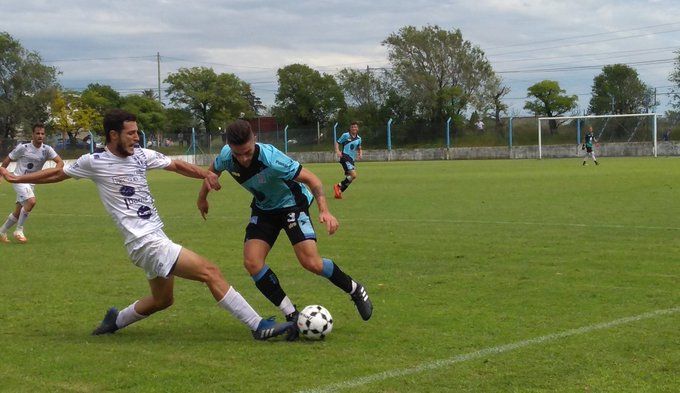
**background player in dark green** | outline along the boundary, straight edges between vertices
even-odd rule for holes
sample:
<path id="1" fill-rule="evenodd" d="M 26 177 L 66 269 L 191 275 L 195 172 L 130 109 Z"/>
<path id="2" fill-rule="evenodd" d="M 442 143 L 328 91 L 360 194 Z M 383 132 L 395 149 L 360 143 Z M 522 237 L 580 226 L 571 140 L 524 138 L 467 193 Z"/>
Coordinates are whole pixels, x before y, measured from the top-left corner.
<path id="1" fill-rule="evenodd" d="M 297 310 L 282 288 L 278 278 L 265 261 L 281 230 L 285 230 L 299 262 L 305 269 L 327 278 L 335 285 L 350 295 L 362 319 L 367 320 L 371 317 L 373 307 L 364 287 L 342 271 L 331 259 L 321 257 L 318 251 L 315 232 L 309 214 L 309 207 L 313 199 L 316 199 L 319 212 L 319 220 L 331 235 L 338 229 L 339 223 L 329 211 L 321 182 L 317 176 L 271 145 L 256 143 L 249 122 L 238 120 L 228 126 L 226 132 L 227 144 L 211 165 L 209 170 L 219 175 L 226 170 L 236 181 L 253 194 L 250 221 L 246 228 L 244 247 L 244 266 L 254 280 L 257 287 L 275 306 L 279 307 L 289 321 L 297 319 Z M 197 202 L 198 208 L 205 220 L 209 208 L 207 198 L 210 188 L 205 183 L 200 191 Z M 288 339 L 297 339 L 297 332 L 293 332 Z"/>
<path id="2" fill-rule="evenodd" d="M 593 143 L 597 143 L 597 139 L 594 136 L 592 126 L 588 126 L 588 132 L 585 134 L 582 147 L 586 150 L 586 154 L 584 157 L 582 165 L 586 165 L 586 159 L 590 156 L 595 164 L 599 165 L 597 160 L 593 151 Z"/>
<path id="3" fill-rule="evenodd" d="M 334 185 L 334 195 L 336 199 L 342 199 L 342 194 L 356 178 L 356 173 L 355 160 L 360 160 L 362 157 L 361 138 L 358 134 L 358 122 L 351 122 L 349 132 L 343 133 L 334 144 L 336 154 L 340 160 L 339 162 L 343 168 L 345 177 L 341 182 Z"/>

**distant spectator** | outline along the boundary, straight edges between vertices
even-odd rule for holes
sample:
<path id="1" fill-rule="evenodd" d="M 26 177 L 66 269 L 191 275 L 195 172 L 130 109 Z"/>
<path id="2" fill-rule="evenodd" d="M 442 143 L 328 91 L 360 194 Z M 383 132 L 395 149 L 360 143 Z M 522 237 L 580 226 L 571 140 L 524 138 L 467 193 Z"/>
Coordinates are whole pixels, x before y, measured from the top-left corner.
<path id="1" fill-rule="evenodd" d="M 668 142 L 670 141 L 670 135 L 671 131 L 672 130 L 668 129 L 663 133 L 663 141 Z"/>
<path id="2" fill-rule="evenodd" d="M 484 123 L 482 119 L 479 119 L 475 124 L 476 127 L 478 131 L 483 132 L 484 130 Z"/>

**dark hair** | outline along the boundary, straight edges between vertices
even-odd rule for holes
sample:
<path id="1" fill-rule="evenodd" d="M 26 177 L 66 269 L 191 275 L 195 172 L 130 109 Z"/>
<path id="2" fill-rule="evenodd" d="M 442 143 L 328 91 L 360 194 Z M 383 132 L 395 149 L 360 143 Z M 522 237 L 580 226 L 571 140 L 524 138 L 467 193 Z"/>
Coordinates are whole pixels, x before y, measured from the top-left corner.
<path id="1" fill-rule="evenodd" d="M 350 126 L 355 125 L 359 126 L 357 125 L 359 125 L 357 121 L 352 121 L 350 124 Z"/>
<path id="2" fill-rule="evenodd" d="M 45 127 L 46 126 L 42 123 L 38 122 L 39 123 L 35 123 L 32 127 L 32 131 L 33 133 L 37 130 L 36 129 L 40 128 L 44 129 Z"/>
<path id="3" fill-rule="evenodd" d="M 239 119 L 229 124 L 226 129 L 226 142 L 231 145 L 242 145 L 248 142 L 252 139 L 253 135 L 252 129 L 249 122 Z"/>
<path id="4" fill-rule="evenodd" d="M 105 115 L 103 119 L 103 125 L 107 144 L 110 140 L 109 131 L 115 131 L 119 133 L 123 130 L 124 126 L 124 122 L 129 121 L 135 121 L 137 120 L 135 115 L 126 111 L 119 109 L 113 109 L 108 111 Z"/>

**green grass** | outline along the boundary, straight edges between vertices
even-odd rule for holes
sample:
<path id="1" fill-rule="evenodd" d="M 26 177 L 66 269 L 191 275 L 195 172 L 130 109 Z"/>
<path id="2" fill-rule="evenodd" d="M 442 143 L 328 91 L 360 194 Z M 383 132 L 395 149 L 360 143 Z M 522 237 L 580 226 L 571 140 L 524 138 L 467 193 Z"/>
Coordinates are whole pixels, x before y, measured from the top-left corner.
<path id="1" fill-rule="evenodd" d="M 359 177 L 342 200 L 329 200 L 330 208 L 342 223 L 339 232 L 330 238 L 318 226 L 320 251 L 366 285 L 376 309 L 370 322 L 362 322 L 348 298 L 332 285 L 300 268 L 283 233 L 268 261 L 297 305 L 319 303 L 329 308 L 335 320 L 334 332 L 323 342 L 255 342 L 246 328 L 215 305 L 206 287 L 177 279 L 174 307 L 108 337 L 89 336 L 108 306 L 124 307 L 149 291 L 142 272 L 128 261 L 120 235 L 100 204 L 93 183 L 84 180 L 37 187 L 38 204 L 25 229 L 31 243 L 3 245 L 0 250 L 0 391 L 69 392 L 290 392 L 324 387 L 380 373 L 406 369 L 490 348 L 646 313 L 680 307 L 680 269 L 678 261 L 680 160 L 673 158 L 601 159 L 602 165 L 581 167 L 579 160 L 544 160 L 358 163 Z M 366 392 L 677 392 L 680 388 L 680 313 L 675 312 L 469 359 L 446 366 L 378 380 L 342 391 Z M 255 288 L 241 265 L 242 238 L 249 213 L 249 195 L 225 175 L 223 190 L 212 195 L 209 221 L 203 222 L 194 204 L 200 182 L 163 171 L 151 171 L 150 183 L 170 238 L 218 262 L 226 277 L 264 316 L 279 313 Z M 325 181 L 327 191 L 341 176 L 338 164 L 307 165 Z M 10 185 L 0 183 L 0 202 L 8 214 L 15 199 Z"/>

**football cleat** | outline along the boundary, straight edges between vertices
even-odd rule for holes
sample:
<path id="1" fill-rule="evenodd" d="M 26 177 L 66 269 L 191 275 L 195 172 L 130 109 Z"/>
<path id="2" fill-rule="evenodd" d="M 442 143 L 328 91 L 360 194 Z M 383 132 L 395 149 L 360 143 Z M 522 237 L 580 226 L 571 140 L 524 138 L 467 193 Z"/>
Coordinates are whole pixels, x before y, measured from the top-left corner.
<path id="1" fill-rule="evenodd" d="M 25 236 L 23 232 L 24 231 L 15 231 L 13 234 L 14 238 L 20 243 L 26 243 L 28 240 Z"/>
<path id="2" fill-rule="evenodd" d="M 333 187 L 334 191 L 334 195 L 335 199 L 342 199 L 342 192 L 340 189 L 340 188 L 339 184 L 335 183 Z"/>
<path id="3" fill-rule="evenodd" d="M 6 233 L 0 233 L 0 243 L 10 243 L 10 242 Z"/>
<path id="4" fill-rule="evenodd" d="M 111 334 L 118 330 L 118 328 L 116 324 L 116 320 L 119 312 L 115 307 L 111 307 L 107 312 L 104 318 L 101 323 L 97 328 L 93 330 L 92 335 L 96 335 Z"/>
<path id="5" fill-rule="evenodd" d="M 273 317 L 267 319 L 262 319 L 258 325 L 257 329 L 252 331 L 253 339 L 260 340 L 266 340 L 270 338 L 278 336 L 290 330 L 294 323 L 292 322 L 276 323 Z"/>
<path id="6" fill-rule="evenodd" d="M 300 333 L 299 329 L 297 325 L 297 321 L 299 316 L 299 310 L 298 312 L 297 309 L 292 313 L 286 315 L 286 321 L 294 323 L 293 324 L 286 337 L 287 342 L 288 341 L 295 341 L 299 339 L 299 335 Z"/>
<path id="7" fill-rule="evenodd" d="M 372 303 L 368 296 L 366 291 L 362 284 L 357 283 L 357 286 L 355 290 L 350 296 L 363 320 L 369 320 L 371 317 L 373 309 Z"/>

